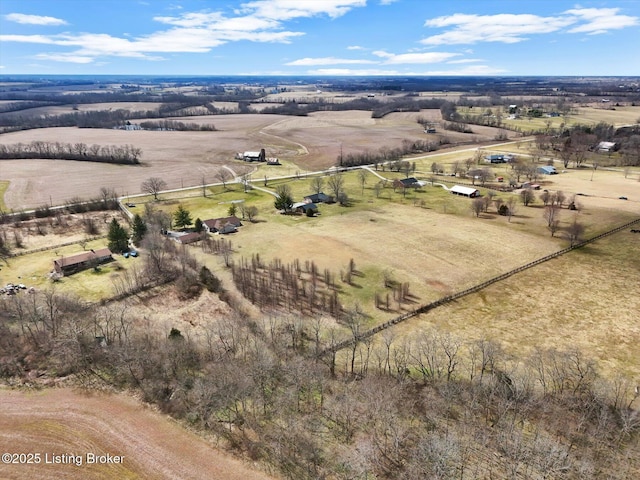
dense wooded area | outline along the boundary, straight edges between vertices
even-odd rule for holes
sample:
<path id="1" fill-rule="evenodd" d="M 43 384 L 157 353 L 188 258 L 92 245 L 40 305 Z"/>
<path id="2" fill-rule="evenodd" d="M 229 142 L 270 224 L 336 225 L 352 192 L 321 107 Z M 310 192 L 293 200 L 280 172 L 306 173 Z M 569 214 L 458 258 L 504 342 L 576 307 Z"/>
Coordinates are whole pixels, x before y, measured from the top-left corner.
<path id="1" fill-rule="evenodd" d="M 144 398 L 194 428 L 219 435 L 248 457 L 273 465 L 286 479 L 351 478 L 371 477 L 396 479 L 453 478 L 633 478 L 639 465 L 637 455 L 640 420 L 632 385 L 623 378 L 605 379 L 598 374 L 598 366 L 578 351 L 539 350 L 524 359 L 507 356 L 497 343 L 487 341 L 469 342 L 448 333 L 429 328 L 402 342 L 389 335 L 377 342 L 362 342 L 338 360 L 334 372 L 316 354 L 333 341 L 332 326 L 321 318 L 274 314 L 256 322 L 241 314 L 211 318 L 204 313 L 198 320 L 204 327 L 196 336 L 184 335 L 177 327 L 168 332 L 149 331 L 120 304 L 95 306 L 49 291 L 2 300 L 0 375 L 13 382 L 24 381 L 35 372 L 56 376 L 74 375 L 81 383 L 95 387 L 96 383 L 139 391 Z M 358 317 L 344 317 L 357 336 Z"/>

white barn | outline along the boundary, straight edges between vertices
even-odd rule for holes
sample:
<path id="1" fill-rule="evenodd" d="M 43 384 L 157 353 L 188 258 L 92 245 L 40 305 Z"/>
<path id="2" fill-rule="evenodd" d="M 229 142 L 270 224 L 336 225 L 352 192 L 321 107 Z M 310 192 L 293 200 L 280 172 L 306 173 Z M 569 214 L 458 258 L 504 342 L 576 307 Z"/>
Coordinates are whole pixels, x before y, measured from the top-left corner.
<path id="1" fill-rule="evenodd" d="M 480 194 L 478 190 L 472 187 L 466 187 L 464 186 L 456 185 L 450 188 L 450 192 L 456 195 L 460 195 L 472 198 L 476 197 Z"/>

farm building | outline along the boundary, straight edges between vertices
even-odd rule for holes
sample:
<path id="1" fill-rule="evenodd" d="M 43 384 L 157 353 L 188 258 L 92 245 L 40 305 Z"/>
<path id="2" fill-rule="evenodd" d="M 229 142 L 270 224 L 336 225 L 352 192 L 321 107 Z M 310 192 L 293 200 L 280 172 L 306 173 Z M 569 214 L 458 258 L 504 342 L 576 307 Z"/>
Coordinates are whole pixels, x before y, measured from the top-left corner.
<path id="1" fill-rule="evenodd" d="M 614 142 L 609 142 L 603 141 L 599 143 L 597 147 L 597 151 L 603 153 L 608 153 L 613 152 L 617 150 L 617 144 Z"/>
<path id="2" fill-rule="evenodd" d="M 419 188 L 426 185 L 426 182 L 420 181 L 413 177 L 409 177 L 404 179 L 398 179 L 394 180 L 394 188 Z"/>
<path id="3" fill-rule="evenodd" d="M 203 234 L 200 232 L 192 232 L 184 235 L 182 235 L 175 237 L 176 241 L 183 245 L 189 244 L 202 240 Z"/>
<path id="4" fill-rule="evenodd" d="M 452 187 L 451 186 L 450 192 L 456 195 L 460 195 L 472 198 L 480 196 L 479 195 L 479 191 L 476 189 L 472 187 L 468 187 L 456 185 Z"/>
<path id="5" fill-rule="evenodd" d="M 320 192 L 320 193 L 308 195 L 304 197 L 305 201 L 308 203 L 334 203 L 335 201 L 333 197 L 322 192 Z"/>
<path id="6" fill-rule="evenodd" d="M 537 172 L 541 174 L 548 175 L 550 175 L 559 174 L 554 166 L 542 166 L 537 168 Z"/>
<path id="7" fill-rule="evenodd" d="M 227 217 L 212 219 L 210 219 L 203 221 L 203 227 L 207 233 L 231 233 L 236 231 L 238 227 L 242 226 L 241 222 L 236 216 L 231 216 Z"/>
<path id="8" fill-rule="evenodd" d="M 292 211 L 299 213 L 309 214 L 309 212 L 317 213 L 318 209 L 317 205 L 315 203 L 303 202 L 297 202 L 292 205 Z"/>
<path id="9" fill-rule="evenodd" d="M 53 261 L 55 273 L 56 272 L 63 275 L 69 275 L 113 260 L 112 253 L 109 248 L 103 248 L 98 250 L 93 250 L 66 257 L 62 257 Z"/>
<path id="10" fill-rule="evenodd" d="M 486 163 L 496 164 L 501 163 L 507 163 L 507 160 L 503 154 L 494 154 L 484 157 L 485 164 Z"/>
<path id="11" fill-rule="evenodd" d="M 242 154 L 242 159 L 247 162 L 265 162 L 266 160 L 266 154 L 264 149 L 259 150 L 261 151 L 247 151 Z"/>

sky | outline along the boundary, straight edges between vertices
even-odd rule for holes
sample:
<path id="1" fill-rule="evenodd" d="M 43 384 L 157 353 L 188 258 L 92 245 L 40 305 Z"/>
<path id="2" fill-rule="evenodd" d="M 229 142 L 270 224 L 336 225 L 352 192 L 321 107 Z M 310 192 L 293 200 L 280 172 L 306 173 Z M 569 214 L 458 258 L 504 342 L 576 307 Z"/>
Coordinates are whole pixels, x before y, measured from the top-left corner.
<path id="1" fill-rule="evenodd" d="M 575 2 L 559 0 L 146 0 L 0 0 L 0 74 L 81 75 L 321 75 L 442 76 L 460 75 L 487 76 L 640 76 L 640 0 L 608 0 Z"/>

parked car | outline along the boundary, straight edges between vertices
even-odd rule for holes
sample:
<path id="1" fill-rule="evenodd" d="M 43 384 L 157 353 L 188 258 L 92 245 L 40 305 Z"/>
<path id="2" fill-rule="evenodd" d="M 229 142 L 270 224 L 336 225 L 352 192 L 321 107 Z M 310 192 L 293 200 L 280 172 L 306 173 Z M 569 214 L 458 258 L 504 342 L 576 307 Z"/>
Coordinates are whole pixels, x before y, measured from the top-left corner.
<path id="1" fill-rule="evenodd" d="M 136 257 L 138 256 L 138 252 L 135 250 L 133 250 L 130 252 L 129 253 L 131 257 Z"/>
<path id="2" fill-rule="evenodd" d="M 124 258 L 128 258 L 129 256 L 129 252 L 124 252 L 123 255 Z"/>
<path id="3" fill-rule="evenodd" d="M 627 200 L 629 199 L 625 196 L 620 196 L 619 199 L 623 200 Z"/>

